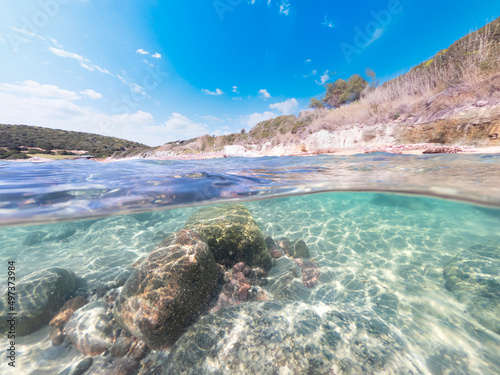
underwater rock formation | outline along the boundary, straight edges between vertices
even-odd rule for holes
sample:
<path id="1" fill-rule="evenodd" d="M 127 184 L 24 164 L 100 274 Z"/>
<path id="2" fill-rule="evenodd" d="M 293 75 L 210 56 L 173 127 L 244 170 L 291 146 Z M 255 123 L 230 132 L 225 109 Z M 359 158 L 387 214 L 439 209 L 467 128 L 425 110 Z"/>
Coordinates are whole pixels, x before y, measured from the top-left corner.
<path id="1" fill-rule="evenodd" d="M 235 264 L 231 270 L 225 272 L 223 278 L 224 283 L 217 298 L 215 305 L 209 309 L 210 312 L 215 312 L 226 307 L 248 301 L 259 301 L 269 299 L 267 293 L 259 286 L 267 284 L 267 279 L 264 278 L 267 274 L 263 269 L 259 268 L 250 269 L 242 262 Z"/>
<path id="2" fill-rule="evenodd" d="M 310 259 L 310 254 L 309 249 L 305 242 L 301 239 L 297 239 L 299 240 L 294 241 L 293 246 L 294 244 L 293 256 L 296 258 Z"/>
<path id="3" fill-rule="evenodd" d="M 114 313 L 115 320 L 125 329 L 154 349 L 164 349 L 172 344 L 202 311 L 215 291 L 219 269 L 207 244 L 199 234 L 192 230 L 183 229 L 163 240 L 158 246 L 138 268 L 134 270 L 132 274 L 125 284 L 115 304 Z"/>
<path id="4" fill-rule="evenodd" d="M 98 355 L 103 353 L 113 345 L 114 340 L 112 319 L 108 313 L 109 305 L 102 301 L 94 301 L 79 309 L 73 314 L 64 328 L 64 332 L 69 340 L 77 349 L 81 353 L 85 355 Z"/>
<path id="5" fill-rule="evenodd" d="M 79 296 L 72 299 L 65 303 L 58 313 L 49 323 L 52 328 L 50 333 L 50 337 L 52 342 L 54 346 L 60 346 L 64 340 L 65 336 L 63 330 L 64 326 L 69 320 L 74 313 L 74 312 L 88 303 L 87 299 L 81 296 Z"/>
<path id="6" fill-rule="evenodd" d="M 446 282 L 445 286 L 449 290 L 456 296 L 459 301 L 466 304 L 469 312 L 480 324 L 498 334 L 500 334 L 500 249 L 498 246 L 484 245 L 477 245 L 460 253 L 450 260 L 444 268 L 443 272 Z"/>
<path id="7" fill-rule="evenodd" d="M 16 334 L 20 336 L 27 335 L 39 329 L 49 322 L 55 313 L 63 306 L 67 299 L 76 289 L 76 277 L 74 273 L 61 268 L 51 268 L 32 273 L 18 283 L 16 287 L 17 297 L 14 311 L 17 311 L 16 322 Z M 7 312 L 9 307 L 6 293 L 0 302 L 0 332 L 6 331 L 8 322 Z"/>
<path id="8" fill-rule="evenodd" d="M 248 265 L 256 267 L 260 266 L 267 270 L 272 266 L 271 259 L 264 238 L 256 222 L 246 207 L 239 204 L 229 204 L 227 205 L 205 207 L 195 212 L 187 221 L 184 228 L 193 229 L 204 236 L 214 256 L 216 262 L 225 266 L 230 267 L 239 262 L 243 262 Z"/>

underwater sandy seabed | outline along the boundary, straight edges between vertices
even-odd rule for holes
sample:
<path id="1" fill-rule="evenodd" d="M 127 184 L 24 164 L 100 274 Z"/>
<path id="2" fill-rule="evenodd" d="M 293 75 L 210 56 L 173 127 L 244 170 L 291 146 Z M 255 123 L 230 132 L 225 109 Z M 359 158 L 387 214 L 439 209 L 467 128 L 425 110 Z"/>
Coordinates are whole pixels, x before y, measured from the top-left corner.
<path id="1" fill-rule="evenodd" d="M 500 367 L 500 211 L 431 198 L 363 193 L 323 193 L 243 203 L 250 211 L 265 236 L 304 240 L 321 272 L 319 283 L 313 288 L 304 287 L 299 278 L 289 279 L 290 259 L 279 258 L 269 273 L 267 289 L 273 301 L 243 303 L 203 319 L 188 331 L 171 358 L 153 353 L 148 358 L 162 365 L 167 373 L 213 373 L 414 374 L 499 374 Z M 179 209 L 75 222 L 0 229 L 0 262 L 15 259 L 18 279 L 42 268 L 59 267 L 73 271 L 95 288 L 112 283 L 140 258 L 149 254 L 164 237 L 179 230 L 197 208 Z M 46 327 L 17 341 L 16 367 L 14 371 L 6 365 L 5 354 L 0 357 L 1 374 L 56 374 L 85 358 L 69 345 L 53 347 Z M 25 238 L 34 231 L 48 232 L 45 241 L 28 245 Z M 196 332 L 210 332 L 207 347 L 195 342 Z M 449 267 L 458 267 L 465 282 L 449 279 L 454 276 Z M 62 241 L 50 233 L 73 233 Z M 207 348 L 216 347 L 216 353 Z"/>

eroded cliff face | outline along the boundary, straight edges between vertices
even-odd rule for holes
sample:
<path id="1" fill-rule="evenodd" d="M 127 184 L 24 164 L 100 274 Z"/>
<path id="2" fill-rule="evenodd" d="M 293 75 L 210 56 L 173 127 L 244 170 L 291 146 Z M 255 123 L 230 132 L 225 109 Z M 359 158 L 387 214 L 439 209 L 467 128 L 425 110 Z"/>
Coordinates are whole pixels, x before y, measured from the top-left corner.
<path id="1" fill-rule="evenodd" d="M 449 145 L 458 145 L 484 147 L 500 146 L 500 104 L 493 107 L 485 107 L 481 108 L 475 107 L 469 108 L 463 111 L 445 118 L 441 118 L 429 122 L 413 124 L 402 124 L 394 129 L 393 135 L 397 143 L 402 144 L 425 143 L 437 143 Z"/>

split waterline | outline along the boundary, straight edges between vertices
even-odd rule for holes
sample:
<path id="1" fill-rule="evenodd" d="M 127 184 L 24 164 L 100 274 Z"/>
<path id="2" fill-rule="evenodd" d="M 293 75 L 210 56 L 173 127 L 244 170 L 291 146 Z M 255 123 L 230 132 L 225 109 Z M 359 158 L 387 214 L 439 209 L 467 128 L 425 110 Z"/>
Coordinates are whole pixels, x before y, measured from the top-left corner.
<path id="1" fill-rule="evenodd" d="M 9 367 L 6 355 L 0 357 L 1 374 L 71 373 L 78 365 L 86 373 L 105 373 L 113 366 L 129 366 L 130 373 L 201 374 L 260 373 L 373 374 L 498 374 L 500 367 L 500 209 L 495 207 L 500 200 L 500 157 L 454 156 L 401 158 L 383 154 L 347 158 L 275 158 L 206 162 L 134 162 L 103 165 L 86 162 L 21 166 L 21 175 L 10 174 L 13 163 L 0 164 L 1 192 L 0 264 L 5 265 L 3 288 L 7 287 L 7 262 L 15 261 L 17 287 L 39 270 L 58 268 L 76 275 L 73 287 L 58 303 L 80 296 L 90 301 L 70 318 L 82 324 L 66 327 L 65 340 L 56 347 L 48 322 L 15 340 L 15 368 Z M 114 323 L 115 305 L 128 279 L 167 237 L 189 227 L 186 223 L 197 211 L 221 202 L 244 205 L 264 236 L 271 237 L 282 255 L 273 254 L 272 265 L 262 277 L 245 276 L 255 294 L 242 298 L 235 290 L 224 307 L 220 298 L 231 282 L 240 290 L 242 283 L 228 264 L 207 303 L 172 346 L 120 355 L 116 342 L 130 338 L 124 327 Z M 281 247 L 285 238 L 292 243 L 301 238 L 308 248 L 309 256 L 293 254 Z M 109 345 L 99 354 L 90 353 L 70 337 L 89 337 L 94 346 Z M 428 196 L 430 191 L 448 191 L 450 198 L 481 202 L 483 206 Z M 41 302 L 34 287 L 31 300 L 16 304 L 18 311 Z M 91 328 L 93 320 L 111 328 L 99 337 Z M 373 186 L 391 186 L 384 195 L 379 192 L 353 192 Z M 394 195 L 393 191 L 418 192 L 420 196 Z M 122 210 L 134 210 L 142 205 L 143 212 L 121 215 Z M 68 220 L 88 215 L 101 217 L 84 220 Z M 316 193 L 320 188 L 347 191 Z M 316 270 L 307 280 L 307 268 Z M 25 220 L 37 225 L 17 225 Z"/>

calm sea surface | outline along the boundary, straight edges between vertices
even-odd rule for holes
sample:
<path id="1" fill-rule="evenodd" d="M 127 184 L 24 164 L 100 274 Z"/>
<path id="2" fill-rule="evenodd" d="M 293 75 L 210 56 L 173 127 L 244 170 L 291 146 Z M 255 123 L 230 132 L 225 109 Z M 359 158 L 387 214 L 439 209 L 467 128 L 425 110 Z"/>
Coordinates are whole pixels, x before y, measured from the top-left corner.
<path id="1" fill-rule="evenodd" d="M 77 293 L 92 302 L 113 304 L 112 295 L 120 292 L 136 261 L 146 258 L 165 237 L 182 229 L 189 217 L 203 206 L 230 203 L 243 204 L 250 212 L 265 237 L 305 241 L 320 276 L 313 287 L 305 285 L 292 257 L 284 256 L 275 260 L 261 288 L 267 297 L 265 301 L 248 301 L 213 312 L 205 311 L 171 349 L 160 351 L 150 350 L 128 367 L 115 364 L 126 362 L 110 349 L 99 355 L 83 355 L 67 339 L 58 347 L 52 343 L 48 324 L 24 336 L 17 335 L 15 342 L 15 369 L 8 365 L 9 341 L 5 335 L 1 338 L 0 374 L 386 374 L 500 374 L 500 155 L 447 155 L 407 156 L 382 153 L 344 157 L 331 156 L 266 158 L 234 158 L 199 161 L 153 161 L 147 160 L 100 163 L 85 161 L 38 163 L 0 162 L 0 315 L 2 320 L 9 319 L 6 293 L 9 261 L 14 261 L 17 288 L 34 272 L 57 267 L 73 272 L 84 282 Z M 89 324 L 77 328 L 77 335 L 93 337 Z M 16 302 L 16 312 L 27 307 L 28 301 Z M 34 305 L 38 288 L 32 289 Z"/>

